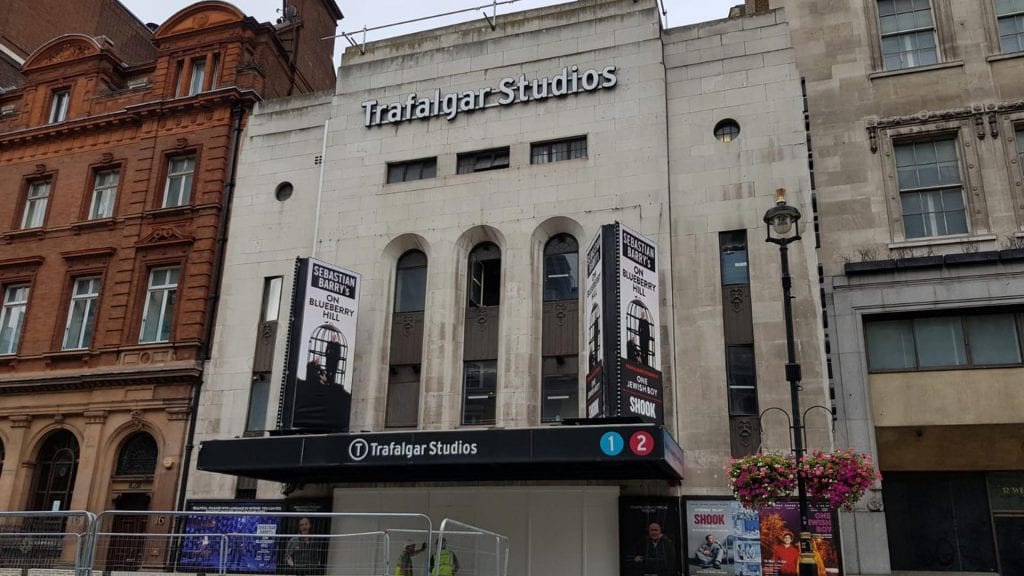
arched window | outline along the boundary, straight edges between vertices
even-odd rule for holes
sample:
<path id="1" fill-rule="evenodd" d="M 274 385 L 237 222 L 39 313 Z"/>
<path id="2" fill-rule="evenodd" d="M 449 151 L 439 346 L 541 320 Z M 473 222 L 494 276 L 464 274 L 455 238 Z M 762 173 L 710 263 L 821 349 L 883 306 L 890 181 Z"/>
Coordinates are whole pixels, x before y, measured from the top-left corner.
<path id="1" fill-rule="evenodd" d="M 69 510 L 76 478 L 79 459 L 79 444 L 74 435 L 68 430 L 58 430 L 46 437 L 38 454 L 31 498 L 31 510 Z"/>
<path id="2" fill-rule="evenodd" d="M 398 259 L 396 274 L 395 305 L 395 312 L 399 313 L 410 312 L 422 312 L 425 308 L 427 260 L 426 255 L 418 250 L 409 250 Z"/>
<path id="3" fill-rule="evenodd" d="M 419 250 L 411 250 L 404 253 L 397 261 L 393 319 L 389 359 L 389 370 L 385 427 L 417 427 L 420 390 L 420 374 L 423 340 L 423 322 L 425 306 L 427 273 L 427 256 Z"/>
<path id="4" fill-rule="evenodd" d="M 578 254 L 578 244 L 574 237 L 568 234 L 558 234 L 550 239 L 544 247 L 544 301 L 577 300 L 579 283 Z"/>
<path id="5" fill-rule="evenodd" d="M 554 236 L 545 244 L 543 264 L 543 300 L 542 357 L 541 422 L 557 422 L 578 416 L 578 392 L 579 272 L 578 241 L 571 235 L 563 233 Z"/>
<path id="6" fill-rule="evenodd" d="M 496 306 L 500 304 L 501 255 L 499 247 L 489 241 L 475 246 L 469 257 L 469 270 L 468 305 L 472 307 L 491 306 Z"/>
<path id="7" fill-rule="evenodd" d="M 115 475 L 153 475 L 157 466 L 158 450 L 156 440 L 147 432 L 138 432 L 128 437 L 123 444 L 119 453 L 115 470 Z"/>
<path id="8" fill-rule="evenodd" d="M 498 246 L 490 242 L 484 242 L 474 247 L 468 257 L 468 276 L 467 305 L 464 332 L 463 406 L 462 415 L 462 424 L 495 424 L 496 416 L 497 367 L 499 312 L 501 289 L 501 252 Z"/>

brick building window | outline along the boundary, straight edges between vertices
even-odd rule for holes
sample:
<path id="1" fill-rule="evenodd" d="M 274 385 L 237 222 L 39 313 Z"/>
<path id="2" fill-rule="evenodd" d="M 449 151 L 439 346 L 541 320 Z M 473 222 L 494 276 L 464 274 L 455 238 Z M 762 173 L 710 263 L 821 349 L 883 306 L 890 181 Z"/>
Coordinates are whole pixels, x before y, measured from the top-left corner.
<path id="1" fill-rule="evenodd" d="M 585 136 L 561 140 L 537 143 L 531 144 L 531 164 L 540 164 L 556 162 L 575 159 L 583 159 L 587 158 L 587 138 Z"/>
<path id="2" fill-rule="evenodd" d="M 436 157 L 432 158 L 428 158 L 387 164 L 387 183 L 405 182 L 436 177 L 437 161 Z"/>
<path id="3" fill-rule="evenodd" d="M 930 0 L 878 0 L 878 12 L 884 70 L 896 70 L 938 63 L 938 51 L 934 20 Z"/>
<path id="4" fill-rule="evenodd" d="M 57 123 L 65 121 L 67 116 L 70 98 L 70 91 L 67 89 L 56 90 L 52 93 L 49 117 L 49 123 Z"/>
<path id="5" fill-rule="evenodd" d="M 179 156 L 170 158 L 168 162 L 168 169 L 163 204 L 164 208 L 181 206 L 186 205 L 190 202 L 193 183 L 193 174 L 195 166 L 195 155 Z"/>
<path id="6" fill-rule="evenodd" d="M 75 279 L 69 308 L 64 340 L 62 348 L 66 350 L 88 348 L 91 341 L 101 281 L 100 276 Z"/>
<path id="7" fill-rule="evenodd" d="M 1024 51 L 1024 0 L 995 0 L 996 15 L 1001 49 L 1002 53 L 1011 53 Z"/>
<path id="8" fill-rule="evenodd" d="M 28 284 L 8 286 L 4 291 L 4 298 L 2 308 L 0 312 L 0 354 L 6 355 L 15 354 L 17 351 L 24 320 L 30 288 Z"/>
<path id="9" fill-rule="evenodd" d="M 148 288 L 140 334 L 140 343 L 167 342 L 170 338 L 173 320 L 180 269 L 176 267 L 154 269 L 150 272 Z"/>
<path id="10" fill-rule="evenodd" d="M 968 232 L 964 195 L 955 138 L 951 137 L 926 141 L 894 145 L 898 183 L 905 237 L 908 239 L 963 234 Z"/>
<path id="11" fill-rule="evenodd" d="M 509 168 L 509 147 L 500 148 L 459 154 L 457 158 L 457 174 L 463 174 L 505 168 Z"/>
<path id="12" fill-rule="evenodd" d="M 89 219 L 98 219 L 111 217 L 113 214 L 114 204 L 119 183 L 119 170 L 117 169 L 99 171 L 95 172 L 92 198 L 90 206 Z"/>
<path id="13" fill-rule="evenodd" d="M 205 79 L 205 59 L 194 59 L 191 65 L 189 91 L 188 95 L 195 95 L 202 92 Z"/>
<path id="14" fill-rule="evenodd" d="M 51 186 L 51 180 L 41 180 L 30 183 L 28 188 L 22 221 L 22 229 L 28 229 L 42 227 L 44 223 Z"/>

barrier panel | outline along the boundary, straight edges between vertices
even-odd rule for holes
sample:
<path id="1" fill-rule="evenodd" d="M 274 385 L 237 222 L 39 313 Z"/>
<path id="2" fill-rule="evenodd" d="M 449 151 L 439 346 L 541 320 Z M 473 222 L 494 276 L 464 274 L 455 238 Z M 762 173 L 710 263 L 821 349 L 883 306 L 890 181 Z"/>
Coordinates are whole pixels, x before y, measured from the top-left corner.
<path id="1" fill-rule="evenodd" d="M 219 574 L 295 576 L 456 576 L 507 576 L 508 538 L 446 518 L 436 532 L 428 516 L 422 514 L 314 513 L 247 511 L 223 512 L 191 511 L 186 512 L 110 511 L 95 515 L 85 512 L 26 512 L 0 513 L 0 576 L 205 576 Z"/>
<path id="2" fill-rule="evenodd" d="M 79 511 L 59 512 L 0 512 L 0 576 L 74 576 L 86 566 L 88 559 L 88 542 L 95 523 L 95 514 Z"/>

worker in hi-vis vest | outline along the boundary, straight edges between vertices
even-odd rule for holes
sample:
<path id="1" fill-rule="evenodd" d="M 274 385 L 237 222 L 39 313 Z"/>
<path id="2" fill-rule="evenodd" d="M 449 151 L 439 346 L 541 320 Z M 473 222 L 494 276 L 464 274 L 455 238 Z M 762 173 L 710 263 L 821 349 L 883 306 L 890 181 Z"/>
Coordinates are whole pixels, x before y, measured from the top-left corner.
<path id="1" fill-rule="evenodd" d="M 427 546 L 426 542 L 423 542 L 418 550 L 414 543 L 409 543 L 405 546 L 395 567 L 394 576 L 413 576 L 414 570 L 413 562 L 412 558 L 425 550 Z"/>
<path id="2" fill-rule="evenodd" d="M 441 548 L 438 553 L 438 562 L 435 571 L 434 557 L 431 558 L 431 572 L 432 576 L 455 576 L 459 569 L 459 563 L 456 555 L 451 551 L 447 549 L 447 543 L 446 539 L 442 539 Z"/>

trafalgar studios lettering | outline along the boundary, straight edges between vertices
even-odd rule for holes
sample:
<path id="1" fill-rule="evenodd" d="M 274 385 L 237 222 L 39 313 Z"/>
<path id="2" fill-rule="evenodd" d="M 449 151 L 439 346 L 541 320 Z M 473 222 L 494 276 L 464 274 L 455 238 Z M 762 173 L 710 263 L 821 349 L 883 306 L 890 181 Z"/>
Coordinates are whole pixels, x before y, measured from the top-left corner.
<path id="1" fill-rule="evenodd" d="M 577 65 L 562 68 L 559 73 L 551 77 L 529 79 L 524 75 L 503 78 L 497 86 L 442 94 L 439 88 L 429 95 L 409 94 L 404 100 L 388 104 L 381 104 L 376 100 L 363 101 L 362 105 L 365 127 L 443 116 L 449 121 L 454 119 L 458 114 L 491 107 L 508 105 L 612 88 L 617 84 L 616 67 L 611 65 L 600 70 L 594 69 L 581 70 Z"/>

